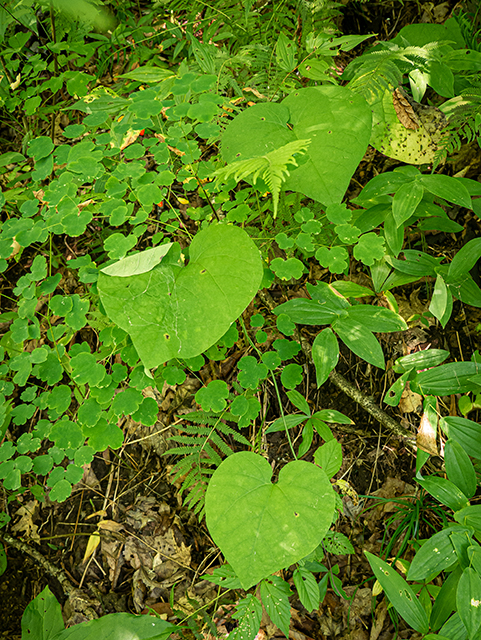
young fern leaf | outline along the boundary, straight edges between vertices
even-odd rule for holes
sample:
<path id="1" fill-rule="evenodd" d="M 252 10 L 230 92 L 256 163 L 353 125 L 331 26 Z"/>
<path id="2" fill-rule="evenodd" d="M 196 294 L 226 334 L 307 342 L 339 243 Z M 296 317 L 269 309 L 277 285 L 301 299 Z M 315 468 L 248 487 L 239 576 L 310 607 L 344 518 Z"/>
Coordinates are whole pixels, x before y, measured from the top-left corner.
<path id="1" fill-rule="evenodd" d="M 200 424 L 184 424 L 182 428 L 183 434 L 171 436 L 170 440 L 180 445 L 166 451 L 163 455 L 172 455 L 181 456 L 171 470 L 172 482 L 182 479 L 179 495 L 185 495 L 184 504 L 202 519 L 204 512 L 205 494 L 210 477 L 221 463 L 223 458 L 233 453 L 232 449 L 222 436 L 228 437 L 245 446 L 250 446 L 249 441 L 233 428 L 221 421 L 220 415 L 212 412 L 197 411 L 183 416 L 186 421 Z"/>
<path id="2" fill-rule="evenodd" d="M 304 139 L 302 140 L 294 140 L 283 146 L 262 156 L 242 160 L 231 163 L 220 169 L 214 173 L 219 182 L 225 182 L 232 177 L 238 182 L 251 176 L 251 180 L 254 184 L 260 176 L 263 179 L 271 192 L 273 197 L 274 215 L 276 219 L 278 207 L 279 197 L 282 184 L 290 174 L 288 167 L 290 165 L 298 166 L 296 158 L 296 154 L 305 153 L 310 143 L 310 139 Z"/>

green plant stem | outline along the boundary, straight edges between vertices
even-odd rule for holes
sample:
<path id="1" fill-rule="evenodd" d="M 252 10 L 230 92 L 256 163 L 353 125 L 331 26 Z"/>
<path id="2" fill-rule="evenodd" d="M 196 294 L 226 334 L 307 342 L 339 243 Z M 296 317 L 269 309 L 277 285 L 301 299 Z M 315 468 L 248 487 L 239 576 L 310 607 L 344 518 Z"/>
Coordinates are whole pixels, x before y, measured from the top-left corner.
<path id="1" fill-rule="evenodd" d="M 286 422 L 277 382 L 272 371 L 271 375 L 279 405 L 281 415 L 284 425 L 287 437 L 292 454 L 294 459 L 297 460 L 297 456 L 295 452 L 290 434 Z M 242 315 L 239 320 L 245 336 L 252 348 L 255 350 L 259 357 L 262 355 L 251 339 L 247 332 Z"/>

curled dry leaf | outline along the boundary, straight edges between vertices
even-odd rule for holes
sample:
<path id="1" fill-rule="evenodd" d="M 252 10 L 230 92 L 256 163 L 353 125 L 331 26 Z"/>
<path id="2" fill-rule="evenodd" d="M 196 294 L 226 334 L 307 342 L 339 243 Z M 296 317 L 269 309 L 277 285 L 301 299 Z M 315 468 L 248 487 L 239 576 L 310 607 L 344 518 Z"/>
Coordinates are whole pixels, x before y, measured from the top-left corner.
<path id="1" fill-rule="evenodd" d="M 436 425 L 432 425 L 428 417 L 427 412 L 424 412 L 421 419 L 417 435 L 417 446 L 424 451 L 433 455 L 438 455 L 437 445 L 436 444 Z"/>
<path id="2" fill-rule="evenodd" d="M 419 120 L 412 106 L 405 93 L 400 88 L 396 88 L 393 93 L 393 105 L 397 116 L 402 125 L 408 129 L 417 130 L 420 125 Z"/>

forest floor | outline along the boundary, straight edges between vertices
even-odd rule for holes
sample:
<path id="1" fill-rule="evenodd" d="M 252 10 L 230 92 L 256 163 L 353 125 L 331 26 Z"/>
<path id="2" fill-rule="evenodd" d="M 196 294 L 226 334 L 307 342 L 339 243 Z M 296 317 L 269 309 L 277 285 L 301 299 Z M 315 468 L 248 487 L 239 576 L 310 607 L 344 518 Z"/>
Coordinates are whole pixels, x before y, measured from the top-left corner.
<path id="1" fill-rule="evenodd" d="M 64 503 L 38 502 L 26 493 L 8 506 L 12 521 L 4 532 L 14 540 L 7 546 L 8 568 L 0 578 L 0 638 L 20 639 L 20 620 L 25 607 L 47 584 L 62 604 L 67 603 L 74 620 L 86 619 L 89 607 L 99 615 L 119 611 L 140 612 L 152 608 L 174 624 L 192 612 L 203 637 L 211 637 L 212 629 L 195 612 L 205 607 L 220 635 L 232 629 L 230 604 L 215 608 L 219 596 L 217 587 L 199 577 L 219 564 L 219 552 L 210 538 L 205 524 L 184 507 L 176 484 L 171 483 L 169 473 L 173 461 L 162 455 L 168 447 L 168 435 L 181 426 L 184 414 L 197 408 L 192 393 L 201 383 L 190 377 L 180 386 L 166 388 L 159 400 L 159 421 L 154 427 L 142 428 L 128 420 L 123 425 L 127 443 L 119 450 L 96 457 L 84 479 Z M 336 409 L 352 419 L 353 426 L 338 425 L 334 435 L 342 444 L 343 464 L 336 478 L 344 481 L 342 497 L 345 513 L 336 524 L 336 529 L 347 536 L 356 549 L 353 555 L 328 555 L 329 566 L 339 565 L 339 577 L 350 600 L 343 599 L 331 589 L 317 612 L 307 613 L 298 600 L 292 601 L 291 639 L 296 640 L 334 638 L 354 640 L 390 640 L 395 637 L 395 627 L 383 601 L 373 608 L 372 595 L 373 577 L 362 551 L 380 555 L 404 516 L 397 498 L 420 507 L 419 528 L 415 535 L 422 539 L 437 526 L 428 498 L 421 498 L 414 482 L 415 455 L 405 440 L 386 428 L 330 381 L 318 389 L 312 367 L 303 391 L 313 409 Z M 430 346 L 449 350 L 454 360 L 462 360 L 481 347 L 481 313 L 456 302 L 452 317 L 443 331 L 438 324 L 413 323 L 408 332 L 381 336 L 388 370 L 396 358 Z M 444 21 L 455 3 L 405 2 L 350 3 L 342 21 L 342 34 L 375 32 L 393 37 L 405 24 L 423 21 Z M 421 396 L 407 394 L 398 408 L 390 409 L 381 400 L 394 379 L 358 359 L 346 349 L 342 350 L 337 371 L 365 396 L 369 397 L 415 437 L 422 417 Z M 428 310 L 430 293 L 423 284 L 406 286 L 397 298 L 402 317 L 420 316 Z M 474 217 L 465 219 L 465 231 L 460 239 L 445 233 L 429 236 L 430 250 L 447 255 L 479 233 L 479 223 Z M 453 158 L 449 171 L 452 175 L 472 163 L 466 177 L 480 180 L 480 163 L 473 145 Z M 362 183 L 385 169 L 387 158 L 371 149 L 357 171 Z M 223 362 L 210 363 L 199 375 L 204 383 L 214 377 L 229 380 L 236 357 L 233 353 Z M 270 458 L 279 461 L 289 457 L 286 437 L 281 431 L 265 437 Z M 245 312 L 246 319 L 255 312 L 270 313 L 258 297 Z M 261 629 L 262 639 L 283 635 L 267 622 Z M 400 621 L 398 638 L 421 638 Z M 100 524 L 102 535 L 94 552 L 86 553 L 87 547 L 100 539 L 92 535 Z M 272 407 L 271 421 L 276 418 L 276 403 L 267 392 L 264 401 Z M 60 569 L 70 585 L 52 576 L 52 567 Z M 20 539 L 36 552 L 37 558 L 23 552 Z M 270 294 L 282 300 L 285 291 L 281 285 Z M 236 602 L 236 593 L 222 595 L 222 602 Z M 150 567 L 164 565 L 153 581 Z M 391 554 L 404 542 L 401 534 Z M 430 459 L 434 470 L 441 459 Z M 446 397 L 446 412 L 454 409 Z M 357 281 L 363 285 L 361 272 Z"/>

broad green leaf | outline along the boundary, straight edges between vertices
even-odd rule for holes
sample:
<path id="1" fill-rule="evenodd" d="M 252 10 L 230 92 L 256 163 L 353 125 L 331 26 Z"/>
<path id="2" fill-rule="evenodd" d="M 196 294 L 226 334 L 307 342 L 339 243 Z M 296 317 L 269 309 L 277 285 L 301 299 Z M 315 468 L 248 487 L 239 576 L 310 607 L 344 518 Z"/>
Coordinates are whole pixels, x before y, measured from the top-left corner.
<path id="1" fill-rule="evenodd" d="M 393 199 L 392 207 L 392 211 L 395 223 L 399 227 L 413 215 L 424 194 L 424 190 L 417 180 L 412 182 L 404 183 L 397 189 Z"/>
<path id="2" fill-rule="evenodd" d="M 138 640 L 167 640 L 171 633 L 178 628 L 166 621 L 149 615 L 135 615 L 127 613 L 113 613 L 100 618 L 81 623 L 63 631 L 53 637 L 52 640 L 99 640 L 100 637 L 104 640 Z"/>
<path id="3" fill-rule="evenodd" d="M 336 367 L 339 357 L 339 346 L 336 336 L 330 328 L 326 328 L 317 335 L 312 346 L 312 358 L 315 366 L 317 386 L 320 387 L 328 378 L 330 372 Z"/>
<path id="4" fill-rule="evenodd" d="M 468 637 L 465 625 L 463 623 L 457 611 L 447 620 L 440 630 L 440 635 L 443 639 L 445 637 L 451 640 L 468 640 Z"/>
<path id="5" fill-rule="evenodd" d="M 436 275 L 435 269 L 439 266 L 441 259 L 437 259 L 421 251 L 409 250 L 405 250 L 404 253 L 405 260 L 399 260 L 389 256 L 386 259 L 395 269 L 403 273 L 419 277 Z"/>
<path id="6" fill-rule="evenodd" d="M 291 611 L 289 597 L 292 593 L 288 584 L 278 576 L 273 576 L 261 582 L 260 591 L 262 602 L 271 620 L 284 634 L 288 639 Z"/>
<path id="7" fill-rule="evenodd" d="M 445 434 L 451 439 L 453 439 L 461 445 L 467 454 L 477 459 L 481 459 L 481 425 L 466 418 L 448 416 L 440 419 L 440 425 Z"/>
<path id="8" fill-rule="evenodd" d="M 260 601 L 254 594 L 249 594 L 239 601 L 236 606 L 236 610 L 232 617 L 238 620 L 239 624 L 234 630 L 230 632 L 229 637 L 233 640 L 254 640 L 259 630 L 262 617 L 262 606 Z"/>
<path id="9" fill-rule="evenodd" d="M 472 567 L 467 567 L 461 576 L 458 584 L 456 601 L 458 613 L 467 630 L 469 638 L 473 638 L 481 625 L 481 579 L 478 573 Z"/>
<path id="10" fill-rule="evenodd" d="M 452 296 L 447 287 L 441 275 L 438 275 L 436 280 L 431 302 L 429 306 L 429 311 L 438 319 L 444 329 L 451 316 L 452 310 Z"/>
<path id="11" fill-rule="evenodd" d="M 430 618 L 430 623 L 432 630 L 437 631 L 444 624 L 451 614 L 456 608 L 456 595 L 457 587 L 462 571 L 460 566 L 458 565 L 453 571 L 449 573 L 447 577 L 443 582 L 441 589 L 436 597 Z"/>
<path id="12" fill-rule="evenodd" d="M 456 552 L 452 543 L 450 536 L 453 531 L 468 532 L 468 528 L 457 525 L 452 525 L 434 535 L 425 542 L 417 552 L 409 568 L 407 576 L 407 580 L 421 581 L 426 579 L 430 575 L 442 571 L 453 564 L 457 560 Z"/>
<path id="13" fill-rule="evenodd" d="M 422 174 L 419 179 L 420 184 L 428 191 L 433 194 L 448 201 L 469 209 L 471 208 L 471 199 L 467 188 L 455 178 L 447 175 L 439 174 Z"/>
<path id="14" fill-rule="evenodd" d="M 47 585 L 43 590 L 35 599 L 28 604 L 22 617 L 21 623 L 22 631 L 22 640 L 27 640 L 27 638 L 35 638 L 35 640 L 50 640 L 65 629 L 60 605 Z"/>
<path id="15" fill-rule="evenodd" d="M 413 628 L 421 634 L 427 634 L 429 627 L 428 619 L 424 609 L 416 597 L 411 588 L 403 578 L 398 574 L 394 568 L 372 554 L 364 552 L 377 579 L 385 592 L 391 603 L 402 618 Z"/>
<path id="16" fill-rule="evenodd" d="M 327 553 L 331 553 L 336 555 L 353 554 L 355 551 L 353 546 L 347 537 L 341 533 L 336 531 L 328 531 L 324 539 L 322 544 L 325 549 Z"/>
<path id="17" fill-rule="evenodd" d="M 200 576 L 200 578 L 227 589 L 240 589 L 241 585 L 237 576 L 233 570 L 228 564 L 224 564 L 224 565 L 214 568 L 211 574 Z"/>
<path id="18" fill-rule="evenodd" d="M 456 512 L 454 515 L 455 520 L 461 524 L 467 527 L 473 527 L 477 536 L 481 535 L 481 505 L 470 505 Z"/>
<path id="19" fill-rule="evenodd" d="M 384 234 L 388 245 L 394 257 L 397 257 L 402 249 L 404 242 L 404 235 L 405 229 L 403 224 L 398 226 L 391 212 L 386 217 L 384 223 Z"/>
<path id="20" fill-rule="evenodd" d="M 454 282 L 450 282 L 450 278 L 445 281 L 451 294 L 466 304 L 476 307 L 481 307 L 481 290 L 474 281 L 470 274 L 465 274 L 459 279 Z"/>
<path id="21" fill-rule="evenodd" d="M 453 439 L 448 439 L 445 445 L 444 456 L 445 460 L 446 472 L 449 480 L 457 486 L 468 499 L 472 498 L 476 491 L 477 482 L 474 467 L 468 455 L 460 444 Z"/>
<path id="22" fill-rule="evenodd" d="M 340 470 L 342 463 L 342 448 L 340 443 L 336 439 L 331 439 L 324 444 L 315 451 L 314 456 L 315 463 L 321 467 L 329 478 L 331 478 Z"/>
<path id="23" fill-rule="evenodd" d="M 293 578 L 299 598 L 302 604 L 309 613 L 319 608 L 320 598 L 319 587 L 313 574 L 303 567 L 298 567 L 293 574 Z"/>
<path id="24" fill-rule="evenodd" d="M 350 425 L 354 424 L 352 420 L 345 415 L 338 411 L 334 410 L 326 409 L 316 412 L 314 416 L 321 420 L 332 423 L 341 424 L 346 424 Z"/>
<path id="25" fill-rule="evenodd" d="M 311 139 L 309 147 L 296 168 L 292 169 L 284 185 L 285 190 L 297 191 L 326 205 L 341 202 L 350 180 L 367 147 L 371 126 L 371 113 L 364 99 L 343 87 L 325 85 L 297 90 L 293 92 L 279 104 L 271 103 L 258 104 L 245 110 L 231 121 L 222 138 L 222 155 L 226 162 L 262 156 L 294 140 Z"/>
<path id="26" fill-rule="evenodd" d="M 384 370 L 385 365 L 383 352 L 381 347 L 374 334 L 356 320 L 348 316 L 332 322 L 332 327 L 339 337 L 346 345 L 350 349 L 357 355 L 371 364 Z"/>
<path id="27" fill-rule="evenodd" d="M 426 371 L 422 371 L 416 374 L 411 383 L 412 390 L 425 395 L 433 395 L 442 396 L 471 391 L 480 391 L 481 385 L 471 381 L 472 377 L 479 373 L 479 365 L 473 362 L 456 362 L 445 364 L 440 366 Z"/>
<path id="28" fill-rule="evenodd" d="M 272 469 L 266 459 L 252 452 L 240 452 L 226 458 L 213 474 L 206 493 L 206 518 L 209 532 L 238 576 L 245 590 L 269 575 L 298 561 L 317 547 L 331 524 L 335 505 L 333 489 L 325 473 L 315 465 L 302 461 L 291 462 L 282 468 L 276 485 L 271 483 Z"/>
<path id="29" fill-rule="evenodd" d="M 163 68 L 152 66 L 148 66 L 144 65 L 133 70 L 121 75 L 120 77 L 148 84 L 156 84 L 168 78 L 176 77 L 175 76 L 172 71 L 167 68 Z"/>
<path id="30" fill-rule="evenodd" d="M 190 247 L 190 260 L 188 265 L 182 268 L 160 264 L 147 272 L 126 277 L 110 276 L 100 273 L 98 286 L 102 302 L 110 318 L 129 334 L 144 365 L 150 369 L 174 357 L 187 358 L 195 357 L 207 349 L 221 338 L 255 295 L 262 279 L 263 271 L 262 262 L 257 248 L 245 232 L 237 226 L 215 225 L 197 233 Z"/>
<path id="31" fill-rule="evenodd" d="M 276 419 L 272 424 L 267 427 L 266 433 L 273 433 L 276 431 L 285 431 L 286 429 L 290 429 L 306 421 L 309 416 L 296 414 L 282 417 Z"/>
<path id="32" fill-rule="evenodd" d="M 384 402 L 390 406 L 397 406 L 401 400 L 402 394 L 411 375 L 411 371 L 407 371 L 390 387 L 386 394 L 384 398 Z"/>
<path id="33" fill-rule="evenodd" d="M 279 35 L 276 46 L 276 55 L 277 63 L 282 70 L 288 73 L 292 72 L 296 66 L 297 62 L 295 55 L 297 51 L 297 48 L 295 40 L 290 40 L 282 31 Z"/>
<path id="34" fill-rule="evenodd" d="M 330 304 L 329 301 L 310 300 L 303 298 L 294 298 L 276 307 L 274 310 L 275 315 L 286 314 L 292 322 L 299 324 L 318 325 L 330 324 L 337 316 L 339 312 L 337 308 Z"/>
<path id="35" fill-rule="evenodd" d="M 339 312 L 349 307 L 349 302 L 336 289 L 324 282 L 318 282 L 317 285 L 312 285 L 308 282 L 306 286 L 308 292 L 313 300 L 316 300 L 322 303 L 328 303 L 328 307 Z"/>
<path id="36" fill-rule="evenodd" d="M 403 331 L 407 330 L 407 324 L 401 316 L 393 311 L 384 307 L 367 305 L 357 305 L 349 308 L 347 312 L 349 318 L 357 322 L 367 329 L 373 332 L 388 332 Z"/>
<path id="37" fill-rule="evenodd" d="M 168 242 L 152 249 L 148 249 L 122 259 L 100 270 L 108 276 L 117 276 L 120 278 L 126 278 L 150 271 L 160 262 L 172 246 L 172 242 Z"/>
<path id="38" fill-rule="evenodd" d="M 455 511 L 457 511 L 467 506 L 468 502 L 467 498 L 459 488 L 452 482 L 444 478 L 433 476 L 428 476 L 422 479 L 418 478 L 416 479 L 423 488 L 440 502 Z"/>
<path id="39" fill-rule="evenodd" d="M 357 199 L 358 204 L 365 204 L 384 195 L 393 194 L 406 182 L 411 182 L 412 178 L 403 173 L 392 171 L 388 171 L 375 176 L 365 185 Z"/>
<path id="40" fill-rule="evenodd" d="M 481 238 L 476 238 L 467 242 L 455 255 L 449 267 L 449 276 L 453 279 L 459 278 L 471 270 L 481 256 Z"/>
<path id="41" fill-rule="evenodd" d="M 311 412 L 309 405 L 306 399 L 298 391 L 292 390 L 287 392 L 287 395 L 292 404 L 298 409 L 308 416 L 310 416 Z"/>
<path id="42" fill-rule="evenodd" d="M 333 288 L 346 298 L 356 298 L 375 295 L 374 291 L 368 288 L 346 280 L 339 280 L 334 282 L 330 285 L 332 289 Z"/>
<path id="43" fill-rule="evenodd" d="M 415 369 L 419 370 L 432 368 L 440 364 L 450 355 L 448 351 L 440 349 L 427 349 L 410 354 L 397 359 L 392 369 L 397 373 L 403 373 Z"/>

